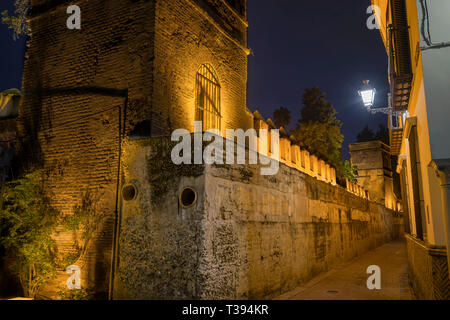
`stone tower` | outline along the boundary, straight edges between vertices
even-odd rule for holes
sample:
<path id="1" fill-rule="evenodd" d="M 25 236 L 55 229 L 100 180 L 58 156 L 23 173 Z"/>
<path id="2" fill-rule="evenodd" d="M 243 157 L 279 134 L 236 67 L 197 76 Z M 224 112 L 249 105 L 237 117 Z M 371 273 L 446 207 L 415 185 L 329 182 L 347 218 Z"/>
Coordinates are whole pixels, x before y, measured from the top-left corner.
<path id="1" fill-rule="evenodd" d="M 393 177 L 390 148 L 389 146 L 380 141 L 372 141 L 370 142 L 357 143 L 349 145 L 349 149 L 351 156 L 351 161 L 353 166 L 357 167 L 358 174 L 357 179 L 359 184 L 369 191 L 370 198 L 374 201 L 383 204 L 388 208 L 392 209 L 396 209 L 397 201 L 394 191 L 393 182 Z"/>
<path id="2" fill-rule="evenodd" d="M 250 128 L 253 120 L 246 108 L 247 57 L 249 53 L 247 43 L 246 0 L 100 0 L 70 1 L 31 0 L 32 10 L 30 25 L 32 34 L 24 70 L 23 89 L 24 98 L 18 121 L 21 157 L 29 166 L 44 168 L 46 173 L 46 186 L 56 208 L 64 215 L 71 215 L 81 206 L 88 204 L 104 218 L 82 264 L 82 283 L 84 287 L 94 287 L 99 297 L 104 297 L 109 291 L 114 250 L 114 234 L 120 209 L 119 191 L 122 183 L 121 161 L 123 140 L 169 135 L 174 129 L 183 128 L 193 131 L 198 110 L 209 112 L 199 97 L 203 97 L 203 87 L 198 88 L 199 70 L 207 70 L 214 80 L 216 116 L 222 128 Z M 81 30 L 69 30 L 66 25 L 67 16 L 66 10 L 69 5 L 78 5 L 81 10 Z M 57 240 L 61 248 L 71 250 L 74 234 L 62 233 Z M 49 296 L 54 295 L 56 286 L 63 286 L 68 275 L 62 272 L 60 277 L 42 293 Z"/>

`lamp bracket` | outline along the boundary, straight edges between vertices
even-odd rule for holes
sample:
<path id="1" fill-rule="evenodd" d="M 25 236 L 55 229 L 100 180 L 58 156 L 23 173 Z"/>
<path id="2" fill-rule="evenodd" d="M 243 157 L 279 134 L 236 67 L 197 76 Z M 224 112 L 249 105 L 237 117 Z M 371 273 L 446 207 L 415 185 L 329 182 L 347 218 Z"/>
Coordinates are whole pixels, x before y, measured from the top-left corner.
<path id="1" fill-rule="evenodd" d="M 393 116 L 401 116 L 403 112 L 399 111 L 395 111 L 391 108 L 393 107 L 381 108 L 377 108 L 367 107 L 367 111 L 371 113 L 372 114 L 382 113 Z"/>

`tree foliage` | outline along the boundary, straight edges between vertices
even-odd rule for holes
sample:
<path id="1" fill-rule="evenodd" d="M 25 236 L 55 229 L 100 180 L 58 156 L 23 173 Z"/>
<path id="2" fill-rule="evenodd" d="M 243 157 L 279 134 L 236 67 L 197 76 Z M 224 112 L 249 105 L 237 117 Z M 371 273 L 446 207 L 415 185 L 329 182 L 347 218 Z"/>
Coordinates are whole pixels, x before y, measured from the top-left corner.
<path id="1" fill-rule="evenodd" d="M 357 142 L 361 143 L 362 142 L 367 142 L 379 140 L 388 145 L 389 145 L 389 129 L 385 126 L 382 124 L 380 124 L 377 132 L 376 133 L 366 125 L 363 129 L 357 136 Z"/>
<path id="2" fill-rule="evenodd" d="M 93 199 L 88 193 L 84 196 L 80 206 L 75 206 L 73 215 L 62 217 L 50 204 L 50 200 L 43 188 L 43 171 L 35 171 L 25 175 L 21 178 L 6 184 L 0 203 L 0 244 L 7 252 L 10 262 L 9 269 L 19 280 L 25 296 L 34 298 L 39 290 L 50 280 L 56 276 L 57 271 L 63 271 L 66 267 L 75 263 L 85 256 L 89 244 L 92 240 L 103 217 L 95 213 Z M 74 236 L 73 250 L 69 252 L 58 252 L 57 246 L 53 237 L 61 231 L 73 232 Z M 85 293 L 77 292 L 71 292 L 68 297 L 80 298 Z"/>
<path id="3" fill-rule="evenodd" d="M 281 127 L 287 129 L 291 122 L 291 114 L 290 110 L 284 107 L 281 107 L 273 112 L 273 119 L 276 126 L 280 128 Z"/>
<path id="4" fill-rule="evenodd" d="M 57 251 L 55 241 L 51 238 L 58 221 L 57 213 L 51 207 L 43 189 L 43 176 L 42 171 L 36 171 L 26 175 L 22 178 L 7 184 L 2 196 L 3 204 L 0 210 L 0 243 L 12 257 L 11 270 L 20 280 L 25 296 L 34 297 L 41 286 L 54 277 L 57 269 Z"/>
<path id="5" fill-rule="evenodd" d="M 373 130 L 370 129 L 368 125 L 366 125 L 361 132 L 358 133 L 357 137 L 357 141 L 358 143 L 367 142 L 375 140 L 375 135 L 373 131 Z"/>
<path id="6" fill-rule="evenodd" d="M 89 244 L 92 242 L 94 236 L 97 231 L 99 226 L 103 219 L 103 215 L 96 214 L 94 203 L 94 200 L 88 191 L 83 197 L 80 205 L 76 205 L 74 208 L 74 214 L 63 218 L 62 224 L 67 231 L 72 231 L 74 234 L 74 240 L 72 248 L 72 253 L 66 255 L 63 259 L 64 265 L 68 266 L 84 258 L 87 252 Z"/>
<path id="7" fill-rule="evenodd" d="M 295 132 L 296 139 L 301 142 L 301 144 L 311 150 L 323 159 L 327 161 L 338 170 L 342 170 L 343 166 L 341 155 L 341 151 L 343 140 L 343 136 L 340 132 L 340 127 L 328 125 L 312 121 L 308 123 L 300 125 Z M 338 172 L 342 174 L 342 171 Z"/>
<path id="8" fill-rule="evenodd" d="M 10 16 L 7 10 L 1 11 L 1 17 L 2 23 L 6 24 L 13 32 L 13 37 L 15 41 L 22 35 L 29 34 L 29 29 L 27 21 L 27 18 L 30 7 L 30 0 L 15 0 L 15 8 L 14 15 Z"/>
<path id="9" fill-rule="evenodd" d="M 326 95 L 317 86 L 310 89 L 305 90 L 302 101 L 304 106 L 301 111 L 302 117 L 295 132 L 297 140 L 317 154 L 336 168 L 337 176 L 343 176 L 344 172 L 344 167 L 341 156 L 342 152 L 342 145 L 344 137 L 341 133 L 341 128 L 342 124 L 336 117 L 337 112 L 334 108 L 326 99 Z"/>
<path id="10" fill-rule="evenodd" d="M 380 124 L 377 132 L 375 135 L 375 139 L 383 142 L 388 145 L 390 144 L 389 137 L 389 129 L 385 126 L 382 124 Z"/>
<path id="11" fill-rule="evenodd" d="M 352 166 L 351 162 L 347 160 L 344 163 L 344 177 L 346 178 L 350 181 L 354 183 L 357 183 L 357 178 L 356 178 L 358 174 L 357 169 L 355 166 Z"/>
<path id="12" fill-rule="evenodd" d="M 61 300 L 88 300 L 94 295 L 93 291 L 88 289 L 70 290 L 64 287 L 58 287 L 57 295 L 60 301 Z"/>
<path id="13" fill-rule="evenodd" d="M 306 124 L 310 122 L 313 122 L 325 124 L 332 126 L 337 126 L 341 128 L 342 124 L 336 117 L 337 113 L 333 106 L 326 99 L 326 94 L 320 90 L 320 88 L 316 86 L 312 87 L 314 88 L 305 89 L 302 100 L 303 107 L 301 110 L 301 115 L 300 124 Z"/>

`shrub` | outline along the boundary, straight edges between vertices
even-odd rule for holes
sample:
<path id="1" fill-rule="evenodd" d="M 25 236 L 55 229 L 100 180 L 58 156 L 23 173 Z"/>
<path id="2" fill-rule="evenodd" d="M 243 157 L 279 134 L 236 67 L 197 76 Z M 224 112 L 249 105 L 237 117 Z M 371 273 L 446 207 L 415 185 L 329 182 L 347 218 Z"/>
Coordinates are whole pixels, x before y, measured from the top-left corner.
<path id="1" fill-rule="evenodd" d="M 50 205 L 49 200 L 45 194 L 43 186 L 43 171 L 35 171 L 25 175 L 21 178 L 6 184 L 0 203 L 4 202 L 0 207 L 0 244 L 11 258 L 10 271 L 17 276 L 23 289 L 25 296 L 34 298 L 39 289 L 49 280 L 55 277 L 57 269 L 57 255 L 56 242 L 51 238 L 58 221 L 57 213 Z"/>

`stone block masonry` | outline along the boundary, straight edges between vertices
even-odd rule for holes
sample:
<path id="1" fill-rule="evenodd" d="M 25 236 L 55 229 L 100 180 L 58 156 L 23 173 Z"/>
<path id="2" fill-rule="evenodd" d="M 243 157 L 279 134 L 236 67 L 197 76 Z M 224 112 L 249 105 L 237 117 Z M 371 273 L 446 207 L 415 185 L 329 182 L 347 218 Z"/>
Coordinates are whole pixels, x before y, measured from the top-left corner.
<path id="1" fill-rule="evenodd" d="M 272 176 L 261 176 L 259 165 L 174 166 L 170 161 L 170 151 L 173 144 L 168 138 L 154 138 L 127 142 L 124 148 L 124 184 L 130 183 L 136 186 L 137 196 L 131 200 L 122 202 L 117 271 L 115 278 L 114 299 L 270 299 L 290 290 L 340 262 L 345 261 L 400 236 L 403 228 L 401 216 L 383 206 L 357 196 L 340 187 L 316 179 L 281 163 L 279 174 Z M 193 206 L 183 206 L 180 198 L 185 188 L 194 189 Z"/>
<path id="2" fill-rule="evenodd" d="M 326 269 L 337 260 L 346 259 L 391 239 L 399 227 L 399 222 L 391 211 L 336 187 L 335 170 L 315 156 L 293 144 L 285 136 L 283 143 L 284 166 L 275 177 L 260 177 L 258 166 L 173 166 L 170 157 L 169 139 L 154 137 L 170 135 L 177 128 L 193 129 L 196 109 L 196 75 L 201 65 L 208 64 L 214 68 L 221 88 L 221 127 L 247 130 L 259 122 L 246 109 L 247 64 L 246 1 L 204 0 L 85 0 L 74 1 L 32 0 L 30 24 L 32 34 L 25 64 L 22 90 L 23 100 L 17 121 L 19 158 L 24 167 L 45 168 L 46 186 L 55 207 L 64 215 L 72 215 L 84 201 L 92 200 L 95 213 L 105 216 L 82 264 L 82 287 L 96 290 L 97 298 L 104 298 L 113 283 L 114 298 L 181 298 L 263 298 L 276 296 Z M 80 6 L 81 12 L 81 30 L 69 30 L 66 26 L 68 4 Z M 68 275 L 62 271 L 60 276 L 40 294 L 54 298 L 58 286 L 64 286 Z M 62 233 L 56 238 L 60 248 L 70 250 L 77 235 Z M 196 202 L 193 206 L 181 206 L 179 199 L 185 186 L 194 189 L 184 200 Z M 113 248 L 115 222 L 119 222 L 118 249 Z M 117 192 L 129 184 L 132 191 Z M 137 195 L 133 195 L 133 183 L 137 188 Z"/>
<path id="3" fill-rule="evenodd" d="M 152 97 L 153 67 L 154 1 L 101 0 L 67 1 L 55 1 L 33 0 L 32 5 L 30 24 L 32 34 L 25 64 L 22 89 L 24 97 L 18 120 L 21 157 L 33 168 L 44 168 L 46 172 L 46 188 L 52 198 L 54 207 L 64 215 L 71 215 L 86 198 L 92 198 L 97 214 L 105 216 L 84 261 L 78 261 L 77 265 L 82 265 L 82 287 L 94 290 L 98 298 L 106 298 L 108 289 L 117 183 L 119 179 L 118 170 L 121 137 L 134 131 L 138 124 L 150 118 Z M 82 30 L 69 30 L 66 25 L 67 14 L 65 9 L 73 3 L 81 7 Z M 67 274 L 62 271 L 60 277 L 40 294 L 54 298 L 58 286 L 64 287 Z M 62 232 L 57 239 L 60 250 L 70 250 L 74 242 L 74 235 Z"/>
<path id="4" fill-rule="evenodd" d="M 71 215 L 86 197 L 92 199 L 97 213 L 105 217 L 84 261 L 76 262 L 82 264 L 82 288 L 94 289 L 98 298 L 106 298 L 109 284 L 117 190 L 120 177 L 119 163 L 122 137 L 169 135 L 176 128 L 192 129 L 195 115 L 195 75 L 202 64 L 210 63 L 216 71 L 222 88 L 223 127 L 238 128 L 250 128 L 253 119 L 246 109 L 247 60 L 246 7 L 244 0 L 234 2 L 240 10 L 235 10 L 227 0 L 82 0 L 75 1 L 31 0 L 30 35 L 22 85 L 23 100 L 18 119 L 19 159 L 23 168 L 44 168 L 46 172 L 46 186 L 55 207 L 64 215 Z M 66 25 L 68 5 L 78 5 L 81 10 L 81 30 L 69 30 Z M 62 271 L 60 277 L 41 292 L 45 296 L 54 298 L 57 286 L 64 286 L 67 274 Z M 61 233 L 56 241 L 62 250 L 70 250 L 74 242 L 74 235 Z"/>
<path id="5" fill-rule="evenodd" d="M 358 172 L 357 176 L 358 184 L 368 190 L 370 195 L 370 199 L 374 201 L 385 205 L 386 207 L 397 210 L 398 208 L 398 199 L 394 192 L 390 147 L 382 142 L 380 141 L 369 141 L 371 142 L 354 143 L 349 145 L 349 149 L 351 156 L 351 163 L 356 167 Z"/>
<path id="6" fill-rule="evenodd" d="M 448 266 L 445 246 L 439 247 L 432 246 L 410 235 L 406 235 L 409 266 L 410 282 L 418 299 L 427 300 L 450 300 L 450 281 L 448 271 Z"/>

